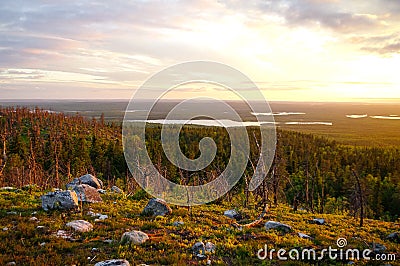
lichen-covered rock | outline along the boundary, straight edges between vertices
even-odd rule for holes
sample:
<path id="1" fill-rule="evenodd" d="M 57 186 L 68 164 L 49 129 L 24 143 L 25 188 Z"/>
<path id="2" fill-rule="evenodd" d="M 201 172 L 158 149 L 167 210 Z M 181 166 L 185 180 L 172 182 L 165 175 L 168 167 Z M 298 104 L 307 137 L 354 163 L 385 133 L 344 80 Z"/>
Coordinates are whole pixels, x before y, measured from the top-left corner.
<path id="1" fill-rule="evenodd" d="M 323 225 L 325 224 L 325 220 L 321 218 L 315 218 L 317 219 L 313 219 L 312 221 L 314 224 Z"/>
<path id="2" fill-rule="evenodd" d="M 121 244 L 134 244 L 138 245 L 143 243 L 146 242 L 149 238 L 147 234 L 143 232 L 139 231 L 129 231 L 131 232 L 126 232 L 122 235 L 121 240 Z"/>
<path id="3" fill-rule="evenodd" d="M 108 260 L 96 263 L 95 266 L 128 266 L 130 265 L 128 261 L 123 259 L 111 259 L 113 260 Z"/>
<path id="4" fill-rule="evenodd" d="M 204 243 L 200 241 L 201 242 L 196 242 L 192 247 L 193 254 L 197 256 L 197 255 L 202 254 L 200 255 L 205 255 L 206 250 L 205 249 L 205 245 Z"/>
<path id="5" fill-rule="evenodd" d="M 116 186 L 112 186 L 111 188 L 111 192 L 119 194 L 123 193 L 123 192 L 120 188 Z"/>
<path id="6" fill-rule="evenodd" d="M 241 220 L 242 219 L 242 215 L 237 212 L 237 211 L 233 209 L 231 210 L 227 210 L 224 212 L 224 216 L 225 216 L 231 219 Z"/>
<path id="7" fill-rule="evenodd" d="M 54 209 L 65 209 L 65 210 L 78 208 L 78 199 L 77 195 L 75 191 L 59 191 L 55 192 L 50 192 L 46 194 L 41 196 L 42 204 L 42 208 L 46 211 Z"/>
<path id="8" fill-rule="evenodd" d="M 71 182 L 66 185 L 68 190 L 69 189 L 70 189 L 77 185 L 84 184 L 85 184 L 97 189 L 102 189 L 103 185 L 102 181 L 99 179 L 90 174 L 86 174 L 78 178 L 74 178 Z"/>
<path id="9" fill-rule="evenodd" d="M 78 199 L 79 202 L 95 203 L 102 202 L 102 199 L 99 192 L 94 188 L 88 185 L 84 184 L 80 185 L 77 185 L 73 187 L 72 186 L 72 190 L 76 192 Z"/>
<path id="10" fill-rule="evenodd" d="M 265 229 L 268 230 L 273 229 L 281 231 L 285 233 L 291 232 L 292 231 L 292 227 L 288 225 L 278 222 L 272 221 L 268 221 L 265 225 Z"/>
<path id="11" fill-rule="evenodd" d="M 66 226 L 71 227 L 76 231 L 81 232 L 88 232 L 92 230 L 93 230 L 93 225 L 90 223 L 84 220 L 75 220 L 66 224 Z"/>
<path id="12" fill-rule="evenodd" d="M 142 214 L 152 216 L 164 216 L 172 213 L 172 210 L 164 200 L 156 198 L 154 198 L 150 200 L 144 209 L 142 213 Z"/>
<path id="13" fill-rule="evenodd" d="M 399 243 L 400 243 L 400 234 L 399 232 L 396 232 L 389 234 L 387 237 L 388 240 L 392 242 Z"/>

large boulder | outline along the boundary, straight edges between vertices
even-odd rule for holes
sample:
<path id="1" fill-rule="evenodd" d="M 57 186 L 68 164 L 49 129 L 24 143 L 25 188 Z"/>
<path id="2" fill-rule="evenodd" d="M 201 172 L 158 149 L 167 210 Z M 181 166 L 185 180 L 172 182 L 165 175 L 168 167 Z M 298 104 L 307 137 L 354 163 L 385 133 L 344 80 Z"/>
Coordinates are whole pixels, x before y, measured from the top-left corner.
<path id="1" fill-rule="evenodd" d="M 128 266 L 130 265 L 128 261 L 124 259 L 111 259 L 113 260 L 108 260 L 96 263 L 95 266 Z"/>
<path id="2" fill-rule="evenodd" d="M 85 184 L 97 189 L 102 189 L 103 185 L 102 181 L 99 179 L 90 174 L 86 174 L 78 178 L 74 178 L 71 182 L 66 185 L 68 190 L 77 185 L 84 184 Z"/>
<path id="3" fill-rule="evenodd" d="M 292 227 L 288 225 L 278 222 L 273 221 L 269 221 L 265 224 L 265 228 L 267 231 L 273 229 L 284 232 L 284 233 L 288 233 L 292 231 Z"/>
<path id="4" fill-rule="evenodd" d="M 76 231 L 81 232 L 88 232 L 92 230 L 93 230 L 93 225 L 90 223 L 84 220 L 75 220 L 66 224 L 66 226 L 71 227 Z"/>
<path id="5" fill-rule="evenodd" d="M 83 184 L 81 185 L 76 185 L 72 187 L 72 190 L 76 192 L 79 203 L 80 202 L 95 203 L 102 202 L 102 199 L 98 190 L 89 185 Z"/>
<path id="6" fill-rule="evenodd" d="M 155 198 L 154 198 L 150 200 L 144 209 L 142 213 L 142 214 L 152 216 L 164 216 L 172 213 L 172 210 L 168 205 L 163 199 Z"/>
<path id="7" fill-rule="evenodd" d="M 131 232 L 126 232 L 122 235 L 121 240 L 121 244 L 134 244 L 138 245 L 143 243 L 146 242 L 149 238 L 147 234 L 143 232 L 139 231 L 129 231 Z"/>
<path id="8" fill-rule="evenodd" d="M 78 208 L 78 199 L 77 195 L 75 191 L 59 191 L 55 192 L 50 192 L 46 194 L 41 196 L 42 204 L 42 208 L 46 211 L 54 209 L 65 209 L 65 210 Z"/>

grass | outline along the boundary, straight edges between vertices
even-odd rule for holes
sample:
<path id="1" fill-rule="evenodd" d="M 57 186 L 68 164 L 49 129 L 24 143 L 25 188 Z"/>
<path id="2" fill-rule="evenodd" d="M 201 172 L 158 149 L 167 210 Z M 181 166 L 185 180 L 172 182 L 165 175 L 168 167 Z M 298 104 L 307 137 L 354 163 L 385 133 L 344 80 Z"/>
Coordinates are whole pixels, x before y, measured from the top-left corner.
<path id="1" fill-rule="evenodd" d="M 187 208 L 172 206 L 173 214 L 166 217 L 145 217 L 140 214 L 148 200 L 139 200 L 116 194 L 103 195 L 103 203 L 83 205 L 83 211 L 58 211 L 46 212 L 41 209 L 40 195 L 45 192 L 17 190 L 17 191 L 0 191 L 0 266 L 12 261 L 20 265 L 93 265 L 99 261 L 115 258 L 125 258 L 133 265 L 145 264 L 152 265 L 205 265 L 208 260 L 200 260 L 192 255 L 191 247 L 198 241 L 210 241 L 217 246 L 216 252 L 208 255 L 213 265 L 287 265 L 288 263 L 258 259 L 256 255 L 258 250 L 267 244 L 269 248 L 314 248 L 319 249 L 331 246 L 336 247 L 336 239 L 341 236 L 347 239 L 349 247 L 367 248 L 365 243 L 376 242 L 386 245 L 387 253 L 399 253 L 400 249 L 399 244 L 389 242 L 385 239 L 388 234 L 399 230 L 399 223 L 393 223 L 366 219 L 364 228 L 359 228 L 357 220 L 346 216 L 325 214 L 317 215 L 303 211 L 293 212 L 286 204 L 271 209 L 265 221 L 274 220 L 293 226 L 294 232 L 286 235 L 276 231 L 266 231 L 262 226 L 240 231 L 231 226 L 232 221 L 222 215 L 224 211 L 232 208 L 232 204 L 210 204 L 194 207 L 189 212 Z M 140 230 L 149 234 L 150 240 L 141 245 L 120 245 L 119 241 L 123 233 L 129 230 Z M 64 225 L 74 219 L 84 219 L 94 224 L 94 231 L 85 233 L 75 233 Z M 109 218 L 102 222 L 94 222 L 94 217 L 85 214 L 90 210 L 97 213 L 107 214 Z M 75 241 L 55 237 L 57 230 L 65 230 L 72 233 Z M 309 221 L 316 217 L 326 219 L 327 225 L 312 225 Z M 240 210 L 252 218 L 258 216 L 258 210 L 251 208 Z M 313 240 L 300 239 L 297 235 L 297 231 L 313 236 Z M 343 263 L 326 260 L 320 265 L 340 265 Z M 173 226 L 173 221 L 185 221 L 184 226 Z M 307 265 L 307 262 L 293 262 L 293 265 Z M 31 216 L 37 217 L 39 221 L 30 221 Z M 366 261 L 359 261 L 356 265 L 364 265 Z M 105 243 L 104 240 L 115 240 L 111 243 Z M 39 230 L 37 226 L 45 226 Z M 7 231 L 1 230 L 7 226 Z"/>

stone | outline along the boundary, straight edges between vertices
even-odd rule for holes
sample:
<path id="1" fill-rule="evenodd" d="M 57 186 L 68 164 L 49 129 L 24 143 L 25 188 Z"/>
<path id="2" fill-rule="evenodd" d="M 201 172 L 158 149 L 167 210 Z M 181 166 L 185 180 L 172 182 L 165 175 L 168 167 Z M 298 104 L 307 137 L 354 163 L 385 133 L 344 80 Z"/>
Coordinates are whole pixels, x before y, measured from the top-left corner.
<path id="1" fill-rule="evenodd" d="M 163 199 L 154 198 L 150 200 L 144 209 L 142 213 L 142 214 L 152 216 L 164 216 L 172 213 L 172 210 Z"/>
<path id="2" fill-rule="evenodd" d="M 66 226 L 71 227 L 76 231 L 81 232 L 88 232 L 92 230 L 93 230 L 93 225 L 90 223 L 84 220 L 75 220 L 66 224 Z"/>
<path id="3" fill-rule="evenodd" d="M 315 218 L 317 219 L 313 219 L 312 222 L 319 225 L 324 225 L 325 224 L 325 220 L 321 218 Z"/>
<path id="4" fill-rule="evenodd" d="M 227 210 L 224 212 L 224 216 L 229 217 L 227 218 L 238 220 L 242 219 L 242 215 L 237 212 L 237 211 L 233 209 L 231 210 Z"/>
<path id="5" fill-rule="evenodd" d="M 5 265 L 7 266 L 11 266 L 16 265 L 16 262 L 12 261 L 13 262 L 9 262 Z"/>
<path id="6" fill-rule="evenodd" d="M 370 244 L 374 253 L 384 253 L 386 251 L 386 247 L 382 244 L 376 243 L 372 243 Z"/>
<path id="7" fill-rule="evenodd" d="M 6 231 L 10 230 L 9 229 L 8 227 L 5 227 L 1 230 Z"/>
<path id="8" fill-rule="evenodd" d="M 102 202 L 102 199 L 99 192 L 94 188 L 89 185 L 83 184 L 81 185 L 74 185 L 76 186 L 72 187 L 72 190 L 76 192 L 79 203 L 80 202 L 95 203 Z"/>
<path id="9" fill-rule="evenodd" d="M 16 188 L 8 186 L 6 187 L 1 187 L 0 190 L 5 191 L 12 191 L 16 190 Z"/>
<path id="10" fill-rule="evenodd" d="M 200 241 L 201 242 L 196 242 L 192 247 L 193 254 L 197 256 L 200 255 L 201 255 L 205 256 L 205 252 L 206 252 L 205 248 L 205 244 L 204 243 Z"/>
<path id="11" fill-rule="evenodd" d="M 184 225 L 184 222 L 182 221 L 175 221 L 173 224 L 173 226 L 179 227 L 180 226 Z"/>
<path id="12" fill-rule="evenodd" d="M 273 221 L 269 221 L 265 223 L 265 228 L 267 231 L 273 229 L 281 231 L 285 233 L 291 232 L 292 231 L 292 227 L 288 225 L 278 222 Z"/>
<path id="13" fill-rule="evenodd" d="M 97 189 L 97 191 L 101 194 L 106 194 L 106 190 L 102 189 Z"/>
<path id="14" fill-rule="evenodd" d="M 116 186 L 112 186 L 111 191 L 112 192 L 120 194 L 124 192 L 119 188 Z"/>
<path id="15" fill-rule="evenodd" d="M 208 252 L 212 253 L 215 252 L 216 248 L 215 244 L 214 244 L 210 242 L 206 242 L 205 247 L 205 251 Z"/>
<path id="16" fill-rule="evenodd" d="M 298 231 L 298 236 L 301 238 L 306 239 L 310 239 L 311 241 L 312 237 L 306 234 L 299 232 Z"/>
<path id="17" fill-rule="evenodd" d="M 111 259 L 113 260 L 108 260 L 96 263 L 95 266 L 128 266 L 130 265 L 128 261 L 124 259 Z"/>
<path id="18" fill-rule="evenodd" d="M 103 184 L 101 180 L 97 178 L 90 174 L 86 174 L 78 178 L 74 178 L 71 182 L 66 185 L 68 190 L 69 189 L 70 189 L 77 185 L 84 184 L 88 185 L 96 189 L 101 189 L 103 186 Z"/>
<path id="19" fill-rule="evenodd" d="M 36 217 L 32 217 L 28 220 L 31 221 L 38 221 L 38 218 Z"/>
<path id="20" fill-rule="evenodd" d="M 72 234 L 67 232 L 63 230 L 58 230 L 56 234 L 55 233 L 56 237 L 65 239 L 72 240 Z"/>
<path id="21" fill-rule="evenodd" d="M 72 191 L 60 191 L 56 192 L 50 192 L 46 194 L 41 196 L 42 204 L 42 208 L 46 211 L 54 209 L 62 209 L 66 210 L 70 209 L 74 209 L 78 208 L 78 200 L 76 192 Z"/>
<path id="22" fill-rule="evenodd" d="M 138 245 L 142 244 L 148 240 L 149 238 L 147 234 L 143 232 L 139 231 L 129 231 L 131 232 L 126 232 L 122 235 L 121 240 L 121 244 L 133 244 Z"/>
<path id="23" fill-rule="evenodd" d="M 399 232 L 396 232 L 389 234 L 387 237 L 388 240 L 392 242 L 399 243 L 400 243 L 400 234 Z"/>

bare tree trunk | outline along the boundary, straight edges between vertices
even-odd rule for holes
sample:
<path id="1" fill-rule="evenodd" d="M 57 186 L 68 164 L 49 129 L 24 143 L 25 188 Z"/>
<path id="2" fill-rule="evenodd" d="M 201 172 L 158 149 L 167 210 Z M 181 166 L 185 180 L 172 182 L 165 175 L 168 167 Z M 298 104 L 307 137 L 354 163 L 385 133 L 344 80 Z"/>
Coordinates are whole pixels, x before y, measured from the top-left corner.
<path id="1" fill-rule="evenodd" d="M 356 180 L 356 182 L 358 193 L 359 198 L 360 202 L 360 227 L 364 226 L 363 225 L 364 215 L 364 203 L 363 194 L 360 182 L 360 179 L 358 175 L 355 170 L 352 170 L 352 172 Z"/>

